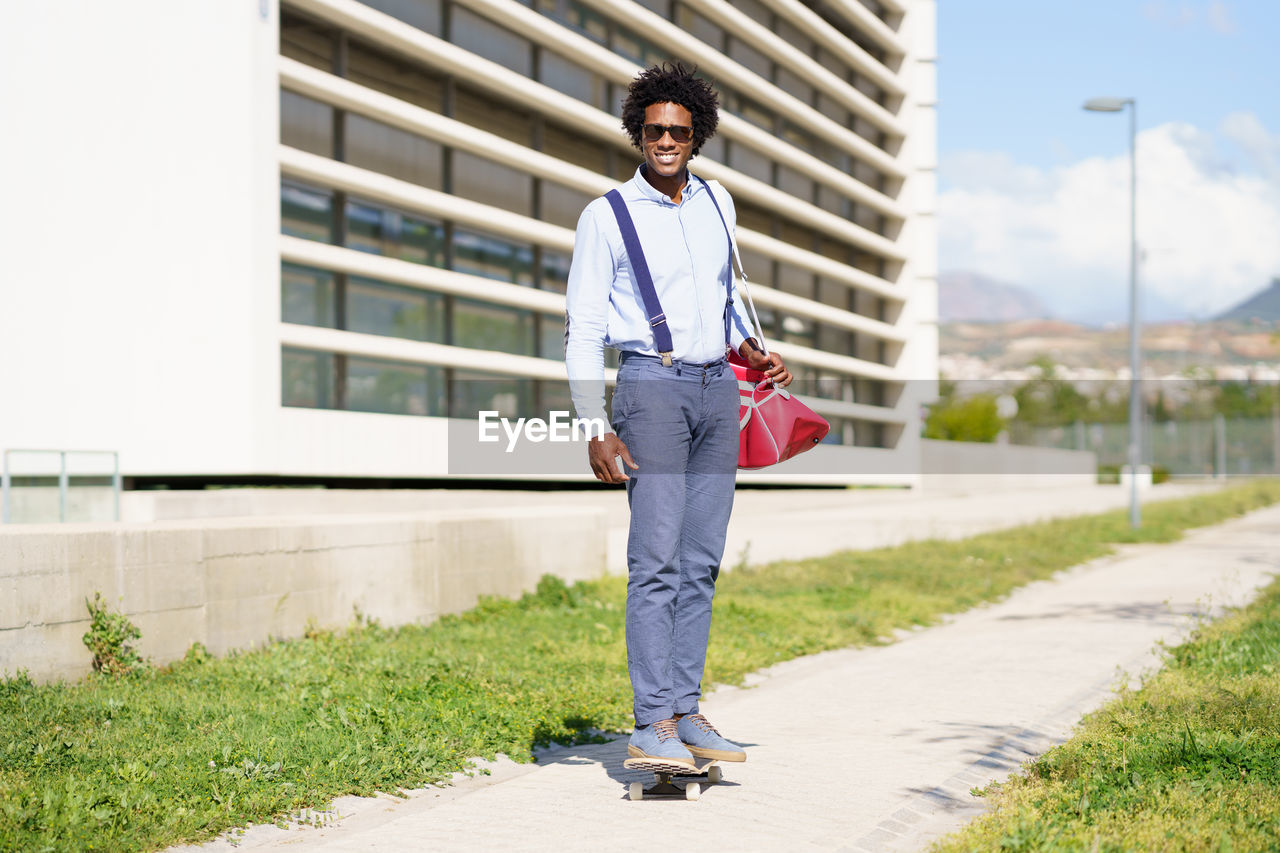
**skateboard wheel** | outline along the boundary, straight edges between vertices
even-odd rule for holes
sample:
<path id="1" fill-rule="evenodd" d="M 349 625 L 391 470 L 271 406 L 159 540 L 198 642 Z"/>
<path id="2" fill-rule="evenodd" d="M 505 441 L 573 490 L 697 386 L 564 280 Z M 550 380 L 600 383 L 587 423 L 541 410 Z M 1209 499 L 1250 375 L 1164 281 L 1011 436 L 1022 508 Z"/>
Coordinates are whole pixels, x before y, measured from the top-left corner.
<path id="1" fill-rule="evenodd" d="M 722 781 L 723 777 L 722 767 L 714 766 L 709 768 L 707 773 L 708 781 L 712 784 L 716 784 Z"/>
<path id="2" fill-rule="evenodd" d="M 685 796 L 688 801 L 698 801 L 701 791 L 700 785 L 696 782 L 691 782 L 685 786 Z"/>
<path id="3" fill-rule="evenodd" d="M 642 782 L 634 782 L 629 784 L 629 799 L 633 801 L 638 801 L 643 799 L 644 793 L 644 787 Z"/>

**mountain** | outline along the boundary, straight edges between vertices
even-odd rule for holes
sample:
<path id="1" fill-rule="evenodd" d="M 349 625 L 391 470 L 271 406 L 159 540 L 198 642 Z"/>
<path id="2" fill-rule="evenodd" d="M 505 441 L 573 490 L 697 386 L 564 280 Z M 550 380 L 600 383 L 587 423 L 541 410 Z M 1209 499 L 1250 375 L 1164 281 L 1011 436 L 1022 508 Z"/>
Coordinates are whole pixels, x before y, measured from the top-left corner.
<path id="1" fill-rule="evenodd" d="M 1248 298 L 1234 307 L 1218 315 L 1215 320 L 1247 321 L 1256 319 L 1266 322 L 1280 322 L 1280 278 L 1273 278 L 1269 286 Z"/>
<path id="2" fill-rule="evenodd" d="M 1034 294 L 1019 286 L 998 281 L 976 273 L 963 271 L 940 273 L 938 282 L 939 322 L 975 321 L 980 322 L 1004 322 L 1044 318 L 1050 313 Z"/>

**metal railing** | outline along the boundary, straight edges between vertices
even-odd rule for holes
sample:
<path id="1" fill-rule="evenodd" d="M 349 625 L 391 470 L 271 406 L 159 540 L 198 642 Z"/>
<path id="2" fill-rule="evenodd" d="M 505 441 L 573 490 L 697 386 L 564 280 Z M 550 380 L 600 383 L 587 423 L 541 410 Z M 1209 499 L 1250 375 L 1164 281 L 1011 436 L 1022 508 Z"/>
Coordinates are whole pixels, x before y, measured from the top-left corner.
<path id="1" fill-rule="evenodd" d="M 11 523 L 12 510 L 13 474 L 11 457 L 17 455 L 55 455 L 59 456 L 58 477 L 58 522 L 67 521 L 67 499 L 72 475 L 68 467 L 68 457 L 97 457 L 110 456 L 112 461 L 111 474 L 114 508 L 114 520 L 119 522 L 121 515 L 121 500 L 122 482 L 119 463 L 119 453 L 115 451 L 25 449 L 24 449 L 17 448 L 3 450 L 3 464 L 0 468 L 0 523 Z"/>

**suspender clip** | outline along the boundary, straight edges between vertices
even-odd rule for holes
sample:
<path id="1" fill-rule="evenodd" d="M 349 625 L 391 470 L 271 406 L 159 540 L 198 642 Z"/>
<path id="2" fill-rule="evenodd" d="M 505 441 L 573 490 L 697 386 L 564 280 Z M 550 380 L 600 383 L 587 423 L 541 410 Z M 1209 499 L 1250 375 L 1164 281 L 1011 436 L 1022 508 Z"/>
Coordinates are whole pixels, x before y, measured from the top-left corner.
<path id="1" fill-rule="evenodd" d="M 660 352 L 659 355 L 661 356 L 663 367 L 669 367 L 673 366 L 672 351 Z"/>

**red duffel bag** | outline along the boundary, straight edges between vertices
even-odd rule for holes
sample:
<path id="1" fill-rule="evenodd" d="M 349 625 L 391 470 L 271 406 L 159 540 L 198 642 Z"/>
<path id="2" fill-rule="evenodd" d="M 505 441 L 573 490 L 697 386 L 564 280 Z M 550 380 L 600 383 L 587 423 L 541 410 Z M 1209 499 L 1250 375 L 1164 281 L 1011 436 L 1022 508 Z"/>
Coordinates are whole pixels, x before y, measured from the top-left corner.
<path id="1" fill-rule="evenodd" d="M 775 386 L 761 371 L 750 368 L 738 354 L 732 353 L 729 358 L 738 382 L 740 398 L 740 437 L 738 467 L 744 469 L 757 469 L 777 464 L 817 445 L 827 434 L 830 428 L 828 422 L 783 388 Z"/>

